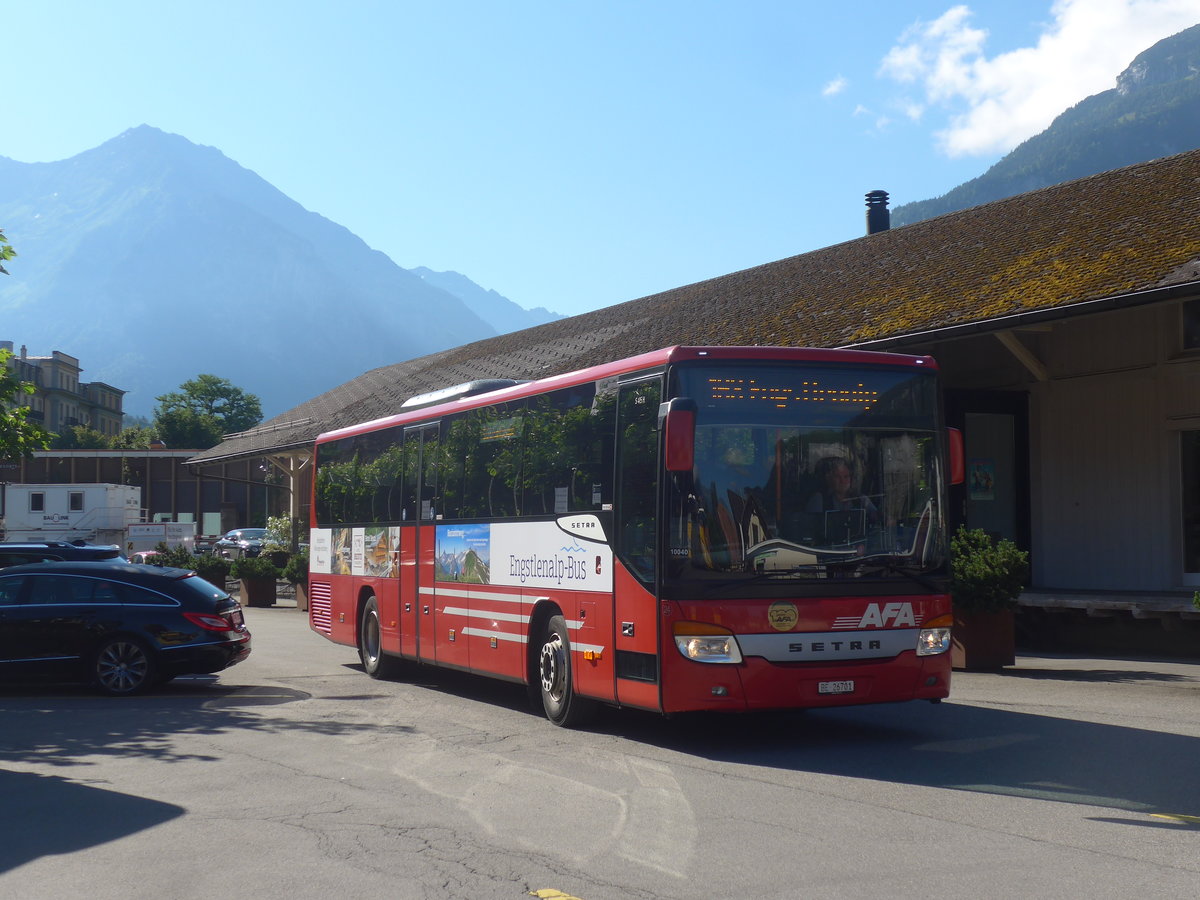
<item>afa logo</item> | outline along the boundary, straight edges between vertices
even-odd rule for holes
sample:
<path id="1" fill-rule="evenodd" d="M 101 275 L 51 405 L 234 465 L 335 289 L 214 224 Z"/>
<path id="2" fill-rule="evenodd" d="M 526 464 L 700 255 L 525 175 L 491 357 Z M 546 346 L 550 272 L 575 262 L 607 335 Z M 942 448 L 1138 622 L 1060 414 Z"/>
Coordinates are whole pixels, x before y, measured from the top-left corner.
<path id="1" fill-rule="evenodd" d="M 917 623 L 911 602 L 892 602 L 883 604 L 875 603 L 869 604 L 861 616 L 844 616 L 836 618 L 832 625 L 833 630 L 850 629 L 916 627 Z"/>

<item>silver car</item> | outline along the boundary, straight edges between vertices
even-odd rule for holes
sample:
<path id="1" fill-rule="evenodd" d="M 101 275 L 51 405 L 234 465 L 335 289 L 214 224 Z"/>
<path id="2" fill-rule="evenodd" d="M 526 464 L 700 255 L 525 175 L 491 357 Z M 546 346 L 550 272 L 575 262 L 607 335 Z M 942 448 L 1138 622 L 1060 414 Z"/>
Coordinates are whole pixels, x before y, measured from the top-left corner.
<path id="1" fill-rule="evenodd" d="M 227 558 L 232 559 L 244 557 L 256 557 L 261 553 L 263 541 L 266 532 L 266 528 L 243 528 L 229 531 L 213 543 L 213 554 Z"/>

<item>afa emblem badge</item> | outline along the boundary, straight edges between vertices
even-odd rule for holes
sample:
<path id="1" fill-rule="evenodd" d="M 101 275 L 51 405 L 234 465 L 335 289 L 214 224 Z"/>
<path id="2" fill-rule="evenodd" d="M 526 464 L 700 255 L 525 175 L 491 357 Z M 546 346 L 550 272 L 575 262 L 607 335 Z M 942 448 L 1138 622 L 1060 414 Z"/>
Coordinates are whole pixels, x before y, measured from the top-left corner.
<path id="1" fill-rule="evenodd" d="M 794 628 L 798 621 L 798 611 L 794 604 L 787 602 L 776 602 L 771 605 L 767 614 L 770 625 L 776 630 L 782 632 L 789 631 Z"/>

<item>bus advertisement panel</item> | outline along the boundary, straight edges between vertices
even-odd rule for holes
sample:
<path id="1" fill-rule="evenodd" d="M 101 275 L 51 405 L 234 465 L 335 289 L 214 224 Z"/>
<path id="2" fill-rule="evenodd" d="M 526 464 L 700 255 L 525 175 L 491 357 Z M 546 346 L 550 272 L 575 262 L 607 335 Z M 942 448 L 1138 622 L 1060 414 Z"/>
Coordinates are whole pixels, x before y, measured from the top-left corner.
<path id="1" fill-rule="evenodd" d="M 453 667 L 529 684 L 555 724 L 577 725 L 600 703 L 661 711 L 777 709 L 944 698 L 950 689 L 950 611 L 945 506 L 948 444 L 941 418 L 936 367 L 930 358 L 864 352 L 773 348 L 676 347 L 538 382 L 465 386 L 391 418 L 322 435 L 317 441 L 311 524 L 310 623 L 315 632 L 357 649 L 369 675 L 384 677 L 403 660 Z"/>

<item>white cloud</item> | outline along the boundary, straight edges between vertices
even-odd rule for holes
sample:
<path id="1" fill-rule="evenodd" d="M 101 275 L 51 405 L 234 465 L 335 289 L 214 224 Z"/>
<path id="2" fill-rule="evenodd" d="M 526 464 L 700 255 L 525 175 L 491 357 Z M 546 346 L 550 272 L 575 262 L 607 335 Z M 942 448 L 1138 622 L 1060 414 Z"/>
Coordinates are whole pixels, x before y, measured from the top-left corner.
<path id="1" fill-rule="evenodd" d="M 848 82 L 846 78 L 841 75 L 826 84 L 822 91 L 822 95 L 828 97 L 837 95 L 845 91 L 848 86 Z"/>
<path id="2" fill-rule="evenodd" d="M 920 22 L 905 31 L 881 64 L 880 72 L 902 84 L 913 84 L 923 91 L 926 103 L 947 110 L 950 125 L 936 134 L 942 150 L 950 156 L 980 155 L 1004 152 L 1048 126 L 1055 116 L 1086 97 L 1114 87 L 1116 78 L 1137 54 L 1162 39 L 1200 22 L 1200 0 L 1056 0 L 1050 10 L 1050 20 L 1034 46 L 1015 49 L 989 58 L 985 52 L 987 30 L 971 26 L 972 11 L 965 5 L 954 6 L 933 22 Z M 911 111 L 922 107 L 911 100 L 905 102 Z"/>

